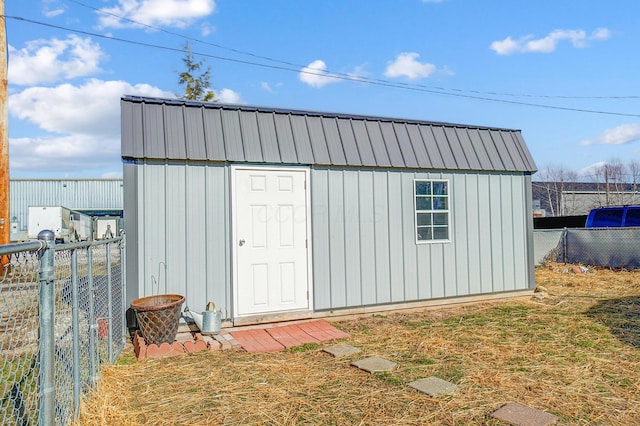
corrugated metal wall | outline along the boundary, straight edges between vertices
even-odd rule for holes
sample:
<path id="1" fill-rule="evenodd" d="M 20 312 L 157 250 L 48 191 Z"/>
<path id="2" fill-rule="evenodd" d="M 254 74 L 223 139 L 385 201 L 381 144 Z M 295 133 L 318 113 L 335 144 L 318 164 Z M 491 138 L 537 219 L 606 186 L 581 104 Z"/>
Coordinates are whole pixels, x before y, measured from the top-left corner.
<path id="1" fill-rule="evenodd" d="M 530 279 L 527 240 L 529 215 L 526 204 L 526 176 L 505 174 L 443 173 L 408 172 L 390 170 L 346 170 L 312 169 L 312 189 L 314 300 L 316 310 L 322 310 L 527 289 L 534 283 Z M 448 179 L 450 183 L 452 234 L 450 243 L 415 244 L 413 186 L 414 179 Z"/>
<path id="2" fill-rule="evenodd" d="M 123 179 L 11 179 L 10 184 L 10 218 L 16 217 L 20 223 L 20 229 L 26 229 L 28 222 L 28 206 L 55 206 L 59 205 L 74 209 L 123 209 Z"/>
<path id="3" fill-rule="evenodd" d="M 311 173 L 311 206 L 314 291 L 314 310 L 323 310 L 528 289 L 532 284 L 527 233 L 532 231 L 527 203 L 529 176 L 519 174 L 457 173 L 432 173 L 386 169 L 333 169 L 315 167 Z M 137 164 L 125 164 L 126 190 L 125 217 L 137 219 L 124 221 L 128 236 L 128 263 L 132 268 L 128 277 L 132 292 L 127 299 L 161 293 L 183 293 L 192 309 L 202 309 L 209 300 L 232 313 L 231 284 L 229 166 L 206 164 L 171 164 L 148 161 Z M 415 244 L 413 182 L 415 178 L 428 179 L 446 179 L 450 181 L 452 236 L 450 243 Z"/>

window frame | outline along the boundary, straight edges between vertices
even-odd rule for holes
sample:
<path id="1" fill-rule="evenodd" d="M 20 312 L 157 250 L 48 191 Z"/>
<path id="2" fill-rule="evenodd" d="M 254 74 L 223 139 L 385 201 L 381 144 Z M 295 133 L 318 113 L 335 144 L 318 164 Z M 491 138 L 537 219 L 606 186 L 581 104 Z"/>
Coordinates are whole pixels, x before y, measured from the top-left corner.
<path id="1" fill-rule="evenodd" d="M 452 207 L 451 184 L 449 179 L 416 178 L 413 181 L 413 187 L 414 229 L 413 227 L 415 243 L 420 244 L 449 243 L 452 241 L 452 232 L 451 213 Z M 446 193 L 447 205 L 447 210 L 434 210 L 432 204 L 432 209 L 428 210 L 418 210 L 417 201 L 418 195 L 416 189 L 416 185 L 421 182 L 426 182 L 431 184 L 436 183 L 445 183 L 447 189 Z M 435 239 L 423 240 L 419 239 L 418 228 L 418 213 L 447 213 L 447 239 Z M 432 223 L 429 227 L 432 229 L 439 227 Z M 430 194 L 432 201 L 435 194 Z"/>

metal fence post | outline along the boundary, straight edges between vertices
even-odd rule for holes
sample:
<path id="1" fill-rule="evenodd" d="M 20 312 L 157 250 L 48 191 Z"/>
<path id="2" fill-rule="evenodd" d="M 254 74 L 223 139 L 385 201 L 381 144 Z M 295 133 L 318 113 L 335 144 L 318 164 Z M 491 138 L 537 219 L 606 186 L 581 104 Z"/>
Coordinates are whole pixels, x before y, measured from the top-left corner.
<path id="1" fill-rule="evenodd" d="M 113 307 L 112 280 L 110 248 L 111 244 L 107 242 L 106 247 L 106 256 L 107 278 L 107 289 L 108 311 L 107 321 L 108 327 L 107 343 L 108 347 L 108 358 L 110 363 L 114 362 L 113 357 L 112 337 L 113 325 Z"/>
<path id="2" fill-rule="evenodd" d="M 563 245 L 563 263 L 567 263 L 567 251 L 568 253 L 567 246 L 567 234 L 568 232 L 566 226 L 563 231 L 562 237 Z"/>
<path id="3" fill-rule="evenodd" d="M 79 291 L 78 278 L 77 255 L 77 249 L 71 249 L 71 271 L 72 293 L 72 328 L 73 332 L 72 339 L 73 362 L 72 366 L 73 384 L 73 403 L 74 417 L 79 415 L 81 382 L 80 371 L 80 355 L 79 332 Z"/>
<path id="4" fill-rule="evenodd" d="M 39 352 L 40 356 L 39 385 L 39 412 L 38 421 L 41 426 L 53 425 L 55 421 L 55 372 L 54 309 L 55 253 L 55 236 L 53 232 L 48 230 L 43 230 L 37 235 L 44 247 L 39 255 L 39 268 L 38 272 L 40 317 L 39 326 Z"/>
<path id="5" fill-rule="evenodd" d="M 120 258 L 121 286 L 121 303 L 122 333 L 122 342 L 126 341 L 127 335 L 127 327 L 126 314 L 127 310 L 126 299 L 126 277 L 127 273 L 126 268 L 126 235 L 124 231 L 121 231 L 122 240 L 120 242 Z"/>
<path id="6" fill-rule="evenodd" d="M 99 325 L 96 324 L 95 313 L 95 283 L 93 277 L 93 246 L 89 246 L 87 254 L 87 271 L 89 290 L 89 307 L 89 375 L 91 386 L 95 387 L 99 379 L 98 375 L 96 351 L 96 336 Z"/>

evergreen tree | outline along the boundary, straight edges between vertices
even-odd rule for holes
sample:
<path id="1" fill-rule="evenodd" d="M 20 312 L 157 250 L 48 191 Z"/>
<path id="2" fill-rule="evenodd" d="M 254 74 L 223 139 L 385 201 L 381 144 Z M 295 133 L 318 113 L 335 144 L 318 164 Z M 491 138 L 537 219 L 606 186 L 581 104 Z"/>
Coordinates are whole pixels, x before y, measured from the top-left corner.
<path id="1" fill-rule="evenodd" d="M 195 57 L 190 48 L 189 44 L 185 43 L 184 48 L 185 54 L 182 60 L 185 66 L 185 71 L 179 73 L 179 84 L 184 86 L 184 93 L 181 97 L 181 99 L 200 101 L 206 101 L 216 102 L 214 90 L 210 89 L 211 69 L 208 65 L 206 69 L 203 73 L 203 61 L 196 61 Z"/>

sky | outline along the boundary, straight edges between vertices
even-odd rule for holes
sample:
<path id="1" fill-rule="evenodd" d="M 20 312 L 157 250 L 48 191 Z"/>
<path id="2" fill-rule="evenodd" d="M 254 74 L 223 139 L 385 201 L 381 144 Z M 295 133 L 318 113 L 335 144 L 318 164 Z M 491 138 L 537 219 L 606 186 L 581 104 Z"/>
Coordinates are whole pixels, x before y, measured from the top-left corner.
<path id="1" fill-rule="evenodd" d="M 188 43 L 197 60 L 210 67 L 212 88 L 220 102 L 351 114 L 380 116 L 519 129 L 538 167 L 567 168 L 588 177 L 598 165 L 612 161 L 631 162 L 640 158 L 640 3 L 636 0 L 547 0 L 525 1 L 501 0 L 323 0 L 4 0 L 7 32 L 10 178 L 111 178 L 123 176 L 120 149 L 120 99 L 124 94 L 174 99 L 184 93 L 177 74 L 184 70 L 184 44 Z"/>

